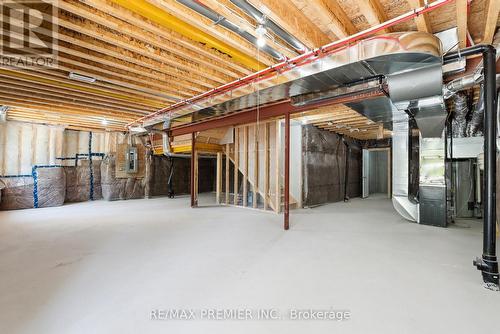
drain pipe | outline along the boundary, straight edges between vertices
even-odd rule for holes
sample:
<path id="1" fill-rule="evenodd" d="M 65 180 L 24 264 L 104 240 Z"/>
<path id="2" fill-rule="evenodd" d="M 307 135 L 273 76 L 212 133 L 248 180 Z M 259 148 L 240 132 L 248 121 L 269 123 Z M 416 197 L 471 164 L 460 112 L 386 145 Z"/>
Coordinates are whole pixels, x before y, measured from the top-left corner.
<path id="1" fill-rule="evenodd" d="M 346 138 L 342 137 L 342 140 L 345 146 L 345 162 L 344 189 L 344 202 L 348 202 L 350 199 L 348 195 L 348 190 L 349 170 L 349 166 L 350 148 L 349 143 L 344 139 Z"/>
<path id="2" fill-rule="evenodd" d="M 483 280 L 486 288 L 497 291 L 499 290 L 499 273 L 496 252 L 496 157 L 497 153 L 496 144 L 497 103 L 496 82 L 496 49 L 490 45 L 478 45 L 448 54 L 443 57 L 444 65 L 460 58 L 478 54 L 482 54 L 484 66 L 484 94 L 483 98 L 485 111 L 484 118 L 484 182 L 485 186 L 484 201 L 483 228 L 483 251 L 482 258 L 477 258 L 472 262 L 477 269 L 482 271 Z"/>
<path id="3" fill-rule="evenodd" d="M 171 157 L 169 158 L 170 162 L 170 173 L 168 181 L 168 197 L 170 198 L 174 198 L 175 194 L 174 193 L 173 184 L 172 179 L 173 181 L 174 167 L 174 161 L 173 157 Z"/>
<path id="4" fill-rule="evenodd" d="M 255 19 L 259 23 L 267 27 L 288 44 L 294 48 L 298 53 L 302 54 L 308 51 L 307 47 L 301 42 L 287 32 L 271 20 L 266 17 L 266 15 L 256 8 L 250 3 L 246 0 L 230 0 L 233 4 Z"/>
<path id="5" fill-rule="evenodd" d="M 257 47 L 257 38 L 251 34 L 245 31 L 233 23 L 229 21 L 224 17 L 213 11 L 207 7 L 194 0 L 176 0 L 176 1 L 189 8 L 206 17 L 214 22 L 214 24 L 222 26 L 227 29 L 239 35 Z M 277 60 L 282 60 L 286 58 L 282 54 L 267 45 L 259 49 L 267 53 Z"/>

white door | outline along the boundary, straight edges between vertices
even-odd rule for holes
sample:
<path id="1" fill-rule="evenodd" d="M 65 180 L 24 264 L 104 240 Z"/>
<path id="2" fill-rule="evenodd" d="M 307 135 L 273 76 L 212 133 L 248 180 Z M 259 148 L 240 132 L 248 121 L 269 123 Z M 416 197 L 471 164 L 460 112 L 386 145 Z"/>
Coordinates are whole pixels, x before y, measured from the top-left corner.
<path id="1" fill-rule="evenodd" d="M 369 195 L 369 174 L 370 168 L 369 164 L 370 158 L 370 151 L 365 149 L 363 149 L 362 166 L 362 198 L 367 198 Z"/>

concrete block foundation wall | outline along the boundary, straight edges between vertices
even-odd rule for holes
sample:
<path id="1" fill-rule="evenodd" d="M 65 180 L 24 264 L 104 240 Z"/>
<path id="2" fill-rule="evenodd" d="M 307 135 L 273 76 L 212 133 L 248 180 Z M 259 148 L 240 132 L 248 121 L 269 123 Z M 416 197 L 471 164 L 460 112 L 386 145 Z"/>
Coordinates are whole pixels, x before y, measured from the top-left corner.
<path id="1" fill-rule="evenodd" d="M 319 129 L 311 125 L 306 125 L 302 127 L 303 171 L 303 205 L 307 207 L 327 203 L 342 201 L 344 200 L 344 186 L 346 162 L 346 147 L 340 136 L 329 131 Z M 361 162 L 362 164 L 361 148 L 358 142 L 345 138 L 350 148 L 348 167 L 349 172 L 348 179 L 347 194 L 350 198 L 359 197 L 361 194 Z"/>

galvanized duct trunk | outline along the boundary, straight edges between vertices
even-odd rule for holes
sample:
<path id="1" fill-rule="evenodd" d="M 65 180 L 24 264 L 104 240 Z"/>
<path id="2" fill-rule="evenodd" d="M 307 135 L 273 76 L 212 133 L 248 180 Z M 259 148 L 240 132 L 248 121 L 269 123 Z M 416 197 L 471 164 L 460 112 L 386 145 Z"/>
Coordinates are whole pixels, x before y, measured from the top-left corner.
<path id="1" fill-rule="evenodd" d="M 404 218 L 411 221 L 418 222 L 419 220 L 419 212 L 418 203 L 409 199 L 409 153 L 410 149 L 409 140 L 409 121 L 408 116 L 404 111 L 394 110 L 393 113 L 393 131 L 392 144 L 393 164 L 392 168 L 393 186 L 393 197 L 392 199 L 395 210 Z"/>
<path id="2" fill-rule="evenodd" d="M 393 172 L 395 193 L 394 207 L 406 219 L 413 220 L 425 225 L 446 226 L 447 222 L 445 169 L 445 142 L 443 133 L 447 116 L 445 109 L 443 94 L 442 69 L 440 63 L 417 70 L 394 75 L 388 77 L 388 83 L 391 100 L 399 111 L 394 111 L 393 124 L 394 135 L 393 142 Z M 415 118 L 420 132 L 420 157 L 419 204 L 413 203 L 408 199 L 408 182 L 409 138 L 408 116 L 401 114 L 405 112 Z"/>

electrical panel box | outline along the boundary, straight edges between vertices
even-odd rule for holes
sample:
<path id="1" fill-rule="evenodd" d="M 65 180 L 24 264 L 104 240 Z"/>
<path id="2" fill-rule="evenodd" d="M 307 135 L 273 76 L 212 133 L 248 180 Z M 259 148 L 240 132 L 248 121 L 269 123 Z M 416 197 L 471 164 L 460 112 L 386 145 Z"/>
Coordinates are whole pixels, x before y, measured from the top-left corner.
<path id="1" fill-rule="evenodd" d="M 127 148 L 126 157 L 126 172 L 129 173 L 137 173 L 138 167 L 138 155 L 137 148 L 135 147 L 129 147 Z"/>

